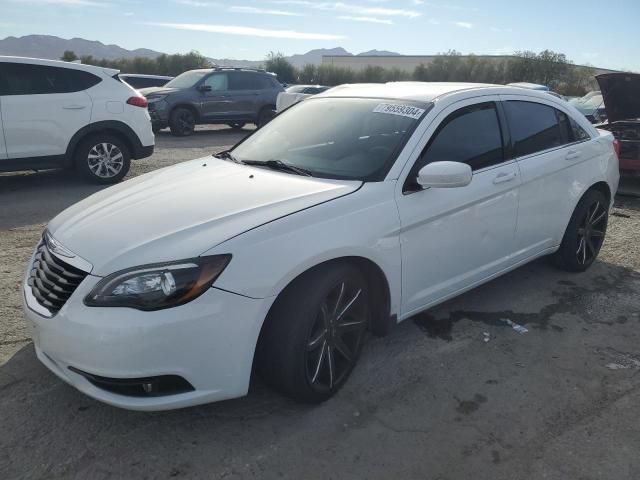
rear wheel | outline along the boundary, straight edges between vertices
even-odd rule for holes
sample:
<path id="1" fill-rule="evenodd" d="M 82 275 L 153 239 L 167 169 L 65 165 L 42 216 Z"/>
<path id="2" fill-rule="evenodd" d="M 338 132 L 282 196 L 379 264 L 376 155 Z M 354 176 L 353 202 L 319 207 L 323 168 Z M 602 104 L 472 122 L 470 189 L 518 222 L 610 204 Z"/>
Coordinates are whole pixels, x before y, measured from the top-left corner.
<path id="1" fill-rule="evenodd" d="M 130 153 L 128 147 L 120 138 L 107 134 L 97 134 L 88 137 L 80 142 L 76 150 L 75 157 L 75 166 L 78 172 L 85 178 L 95 183 L 106 184 L 115 183 L 121 180 L 127 173 L 130 167 Z"/>
<path id="2" fill-rule="evenodd" d="M 604 241 L 608 222 L 609 203 L 606 196 L 602 192 L 595 190 L 590 190 L 583 197 L 577 205 L 571 218 L 560 247 L 555 256 L 555 262 L 562 269 L 574 272 L 582 272 L 589 268 L 596 258 Z"/>
<path id="3" fill-rule="evenodd" d="M 234 129 L 241 129 L 247 124 L 244 122 L 231 122 L 233 123 L 228 123 L 228 126 Z"/>
<path id="4" fill-rule="evenodd" d="M 194 131 L 196 122 L 196 118 L 194 112 L 187 108 L 176 108 L 171 114 L 169 124 L 171 132 L 174 136 L 190 136 Z"/>
<path id="5" fill-rule="evenodd" d="M 315 403 L 328 399 L 340 389 L 352 371 L 359 357 L 371 315 L 367 282 L 357 268 L 348 264 L 334 264 L 318 268 L 304 275 L 288 288 L 277 301 L 269 315 L 260 343 L 257 367 L 267 382 L 299 401 Z"/>

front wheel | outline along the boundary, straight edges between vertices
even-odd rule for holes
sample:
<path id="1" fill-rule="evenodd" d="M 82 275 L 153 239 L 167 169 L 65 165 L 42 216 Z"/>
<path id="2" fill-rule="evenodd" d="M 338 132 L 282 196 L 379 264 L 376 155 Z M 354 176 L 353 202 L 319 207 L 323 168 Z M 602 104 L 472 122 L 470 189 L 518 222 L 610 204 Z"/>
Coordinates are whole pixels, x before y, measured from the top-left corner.
<path id="1" fill-rule="evenodd" d="M 585 194 L 576 207 L 565 232 L 561 245 L 554 258 L 557 265 L 564 270 L 574 272 L 582 272 L 589 268 L 596 258 L 604 242 L 608 221 L 609 202 L 602 192 L 595 190 L 590 190 Z"/>
<path id="2" fill-rule="evenodd" d="M 358 269 L 348 264 L 336 264 L 318 268 L 297 279 L 279 298 L 270 313 L 258 348 L 257 367 L 267 382 L 298 401 L 317 403 L 330 398 L 343 386 L 358 360 L 371 314 L 369 294 L 366 281 Z"/>
<path id="3" fill-rule="evenodd" d="M 171 132 L 174 136 L 188 136 L 192 135 L 195 129 L 196 119 L 194 112 L 187 108 L 176 108 L 171 114 L 169 124 Z"/>
<path id="4" fill-rule="evenodd" d="M 121 140 L 114 136 L 106 134 L 97 134 L 89 137 L 80 142 L 76 150 L 75 159 L 75 167 L 80 174 L 87 179 L 95 183 L 104 184 L 109 184 L 118 182 L 128 173 L 130 166 L 130 153 L 126 144 Z"/>

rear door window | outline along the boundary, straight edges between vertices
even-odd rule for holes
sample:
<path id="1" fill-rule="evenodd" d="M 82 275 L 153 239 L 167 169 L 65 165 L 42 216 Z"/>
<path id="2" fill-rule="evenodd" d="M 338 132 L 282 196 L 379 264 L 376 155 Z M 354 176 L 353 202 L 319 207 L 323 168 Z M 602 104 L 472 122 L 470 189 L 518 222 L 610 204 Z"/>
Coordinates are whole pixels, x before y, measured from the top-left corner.
<path id="1" fill-rule="evenodd" d="M 24 95 L 69 93 L 85 90 L 97 84 L 101 81 L 99 77 L 88 72 L 73 69 L 39 65 L 16 63 L 4 63 L 2 70 L 3 78 L 0 82 L 0 95 Z"/>
<path id="2" fill-rule="evenodd" d="M 233 72 L 229 74 L 229 90 L 259 90 L 264 88 L 260 76 L 256 74 L 250 73 Z"/>
<path id="3" fill-rule="evenodd" d="M 561 146 L 571 142 L 571 133 L 567 115 L 553 107 L 540 103 L 525 101 L 510 101 L 504 102 L 505 109 L 509 124 L 515 156 L 521 157 Z"/>

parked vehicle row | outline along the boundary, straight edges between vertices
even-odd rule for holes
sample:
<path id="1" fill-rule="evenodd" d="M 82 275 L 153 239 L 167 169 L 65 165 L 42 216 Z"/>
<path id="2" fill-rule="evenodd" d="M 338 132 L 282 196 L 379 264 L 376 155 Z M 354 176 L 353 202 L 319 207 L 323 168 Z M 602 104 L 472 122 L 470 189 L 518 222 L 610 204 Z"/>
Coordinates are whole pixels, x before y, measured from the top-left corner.
<path id="1" fill-rule="evenodd" d="M 142 89 L 141 93 L 147 98 L 154 131 L 156 132 L 168 126 L 175 136 L 187 136 L 193 134 L 196 124 L 227 124 L 235 128 L 241 128 L 247 123 L 255 123 L 259 128 L 274 117 L 278 93 L 285 91 L 276 76 L 263 70 L 242 68 L 217 67 L 212 69 L 191 70 L 180 75 L 162 87 Z"/>
<path id="2" fill-rule="evenodd" d="M 122 179 L 129 170 L 130 160 L 143 158 L 153 154 L 154 140 L 145 98 L 119 79 L 117 70 L 75 63 L 27 58 L 0 56 L 0 171 L 60 168 L 75 169 L 90 180 L 101 183 L 113 183 Z"/>
<path id="3" fill-rule="evenodd" d="M 276 105 L 276 112 L 281 112 L 287 108 L 309 97 L 323 92 L 329 89 L 330 87 L 318 85 L 294 85 L 286 88 L 284 92 L 278 94 Z"/>
<path id="4" fill-rule="evenodd" d="M 382 336 L 398 322 L 544 255 L 552 255 L 561 268 L 580 273 L 593 263 L 605 238 L 608 215 L 619 182 L 617 144 L 610 132 L 598 130 L 566 102 L 542 92 L 501 86 L 409 82 L 337 87 L 294 105 L 229 151 L 146 174 L 100 192 L 67 209 L 50 222 L 32 257 L 23 286 L 25 314 L 32 325 L 36 355 L 52 372 L 87 395 L 116 406 L 140 410 L 172 409 L 246 395 L 253 370 L 259 372 L 270 385 L 300 401 L 320 402 L 334 395 L 345 383 L 357 363 L 368 330 Z"/>
<path id="5" fill-rule="evenodd" d="M 153 87 L 161 87 L 165 85 L 175 77 L 168 76 L 152 75 L 140 74 L 131 74 L 119 73 L 119 78 L 127 83 L 135 89 L 139 89 Z"/>

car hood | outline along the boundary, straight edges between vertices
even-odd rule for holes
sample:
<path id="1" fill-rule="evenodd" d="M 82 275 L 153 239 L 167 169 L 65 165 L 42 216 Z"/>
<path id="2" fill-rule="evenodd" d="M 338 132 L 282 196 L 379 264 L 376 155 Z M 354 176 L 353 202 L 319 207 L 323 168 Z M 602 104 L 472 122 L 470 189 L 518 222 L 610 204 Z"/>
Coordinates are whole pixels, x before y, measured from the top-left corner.
<path id="1" fill-rule="evenodd" d="M 152 172 L 99 192 L 65 210 L 50 222 L 48 230 L 55 240 L 65 248 L 93 265 L 92 274 L 102 276 L 125 268 L 152 263 L 193 258 L 229 239 L 256 227 L 287 215 L 356 191 L 363 183 L 358 181 L 339 181 L 313 178 L 242 165 L 207 157 Z"/>
<path id="2" fill-rule="evenodd" d="M 141 94 L 146 97 L 157 95 L 166 95 L 177 91 L 180 89 L 168 87 L 146 87 L 148 88 L 137 89 Z"/>
<path id="3" fill-rule="evenodd" d="M 596 76 L 602 94 L 609 123 L 621 120 L 640 119 L 640 74 L 622 73 L 610 73 Z"/>

